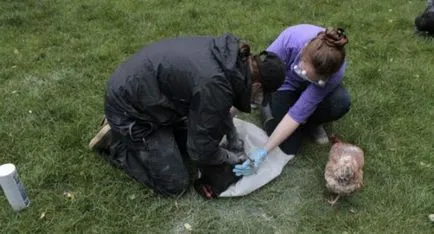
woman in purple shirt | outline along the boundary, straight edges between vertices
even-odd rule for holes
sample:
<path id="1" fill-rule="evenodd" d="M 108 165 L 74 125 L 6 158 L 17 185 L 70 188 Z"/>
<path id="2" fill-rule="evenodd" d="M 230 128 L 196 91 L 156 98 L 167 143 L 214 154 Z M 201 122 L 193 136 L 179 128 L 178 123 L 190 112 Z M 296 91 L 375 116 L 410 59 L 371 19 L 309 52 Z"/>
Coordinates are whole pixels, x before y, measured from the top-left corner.
<path id="1" fill-rule="evenodd" d="M 349 95 L 341 84 L 346 66 L 344 46 L 349 42 L 342 29 L 330 28 L 326 29 L 318 26 L 307 24 L 302 24 L 286 28 L 266 50 L 276 53 L 284 62 L 287 68 L 285 81 L 278 91 L 273 94 L 270 100 L 264 100 L 261 110 L 261 118 L 264 123 L 264 128 L 270 137 L 264 147 L 253 151 L 249 155 L 250 160 L 242 164 L 236 165 L 233 171 L 237 175 L 251 175 L 259 166 L 267 155 L 278 146 L 287 154 L 294 154 L 299 150 L 303 133 L 307 132 L 315 138 L 318 143 L 328 143 L 328 138 L 322 124 L 339 119 L 348 112 L 351 104 Z"/>

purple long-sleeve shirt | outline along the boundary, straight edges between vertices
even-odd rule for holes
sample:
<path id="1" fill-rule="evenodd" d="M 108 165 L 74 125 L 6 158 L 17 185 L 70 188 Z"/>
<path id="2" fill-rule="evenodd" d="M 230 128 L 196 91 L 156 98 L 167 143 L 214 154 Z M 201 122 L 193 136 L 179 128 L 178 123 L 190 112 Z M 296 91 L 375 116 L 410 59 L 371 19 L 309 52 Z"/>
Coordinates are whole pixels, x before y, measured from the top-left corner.
<path id="1" fill-rule="evenodd" d="M 303 47 L 321 31 L 325 31 L 325 28 L 308 24 L 302 24 L 298 25 L 292 26 L 284 30 L 278 37 L 267 49 L 267 51 L 274 52 L 284 61 L 287 68 L 286 73 L 286 77 L 283 85 L 278 90 L 287 90 L 299 92 L 302 91 L 301 96 L 293 106 L 289 108 L 288 113 L 297 123 L 304 123 L 315 110 L 320 102 L 322 102 L 327 95 L 337 87 L 343 78 L 344 73 L 346 66 L 346 61 L 342 66 L 338 72 L 331 76 L 324 87 L 320 87 L 316 85 L 309 83 L 297 75 L 292 69 L 293 65 L 298 64 Z"/>

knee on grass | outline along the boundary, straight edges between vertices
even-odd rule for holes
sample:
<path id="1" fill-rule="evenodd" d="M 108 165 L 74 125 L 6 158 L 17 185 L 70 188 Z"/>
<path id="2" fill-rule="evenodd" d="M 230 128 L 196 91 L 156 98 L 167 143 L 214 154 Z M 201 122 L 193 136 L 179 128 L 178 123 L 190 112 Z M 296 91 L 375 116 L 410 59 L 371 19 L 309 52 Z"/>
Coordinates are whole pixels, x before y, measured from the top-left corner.
<path id="1" fill-rule="evenodd" d="M 188 175 L 175 175 L 178 177 L 173 179 L 164 184 L 162 184 L 156 187 L 155 190 L 163 195 L 170 197 L 177 197 L 183 194 L 188 188 L 190 183 L 189 184 L 189 179 Z"/>

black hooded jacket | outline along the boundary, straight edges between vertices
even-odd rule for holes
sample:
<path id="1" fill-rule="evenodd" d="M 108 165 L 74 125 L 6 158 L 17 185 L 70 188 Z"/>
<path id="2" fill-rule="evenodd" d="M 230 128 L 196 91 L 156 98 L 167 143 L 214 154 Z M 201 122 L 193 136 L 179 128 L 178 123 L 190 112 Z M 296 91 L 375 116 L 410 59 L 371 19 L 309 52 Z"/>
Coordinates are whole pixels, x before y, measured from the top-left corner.
<path id="1" fill-rule="evenodd" d="M 105 113 L 113 130 L 125 135 L 129 133 L 132 139 L 144 139 L 148 133 L 162 126 L 170 126 L 183 117 L 187 117 L 188 127 L 187 149 L 189 154 L 192 159 L 204 164 L 220 164 L 224 159 L 226 151 L 218 146 L 224 135 L 228 133 L 232 120 L 229 114 L 231 105 L 244 112 L 250 112 L 251 81 L 249 66 L 239 51 L 239 39 L 231 34 L 226 34 L 217 37 L 205 36 L 181 37 L 164 40 L 148 45 L 132 56 L 115 71 L 108 82 L 105 107 Z"/>

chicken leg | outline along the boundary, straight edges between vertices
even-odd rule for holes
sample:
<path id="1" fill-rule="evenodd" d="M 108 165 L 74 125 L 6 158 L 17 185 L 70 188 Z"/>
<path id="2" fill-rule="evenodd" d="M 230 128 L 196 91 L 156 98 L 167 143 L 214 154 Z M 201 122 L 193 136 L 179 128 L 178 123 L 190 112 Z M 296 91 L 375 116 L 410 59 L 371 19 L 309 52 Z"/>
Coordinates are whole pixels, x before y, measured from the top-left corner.
<path id="1" fill-rule="evenodd" d="M 337 197 L 333 200 L 328 200 L 328 203 L 332 206 L 339 200 L 340 196 L 341 195 L 337 195 Z"/>

